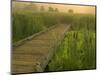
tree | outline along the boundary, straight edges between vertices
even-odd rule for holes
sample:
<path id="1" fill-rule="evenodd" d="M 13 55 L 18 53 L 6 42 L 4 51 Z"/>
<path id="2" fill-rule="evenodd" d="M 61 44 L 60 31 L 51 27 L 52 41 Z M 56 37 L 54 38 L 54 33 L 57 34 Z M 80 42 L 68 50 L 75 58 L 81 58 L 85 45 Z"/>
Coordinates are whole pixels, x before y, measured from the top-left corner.
<path id="1" fill-rule="evenodd" d="M 56 9 L 55 7 L 55 12 L 59 12 L 57 7 Z"/>
<path id="2" fill-rule="evenodd" d="M 73 13 L 75 12 L 71 9 L 69 9 L 68 11 L 69 13 Z"/>
<path id="3" fill-rule="evenodd" d="M 53 12 L 55 10 L 51 7 L 50 6 L 48 11 Z"/>
<path id="4" fill-rule="evenodd" d="M 45 9 L 42 5 L 40 8 L 40 11 L 45 11 Z"/>
<path id="5" fill-rule="evenodd" d="M 25 7 L 26 10 L 30 10 L 37 11 L 38 8 L 37 7 L 34 3 L 30 2 L 30 4 L 26 6 Z"/>

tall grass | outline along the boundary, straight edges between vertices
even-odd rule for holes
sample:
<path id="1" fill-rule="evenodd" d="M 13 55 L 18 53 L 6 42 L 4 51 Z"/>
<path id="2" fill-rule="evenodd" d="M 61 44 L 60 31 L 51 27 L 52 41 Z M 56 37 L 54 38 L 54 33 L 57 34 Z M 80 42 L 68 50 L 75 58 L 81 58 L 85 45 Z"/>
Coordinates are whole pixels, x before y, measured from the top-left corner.
<path id="1" fill-rule="evenodd" d="M 82 30 L 86 29 L 90 31 L 94 31 L 95 33 L 96 29 L 95 31 L 96 27 L 96 22 L 95 18 L 96 20 L 95 15 L 87 14 L 75 14 L 73 18 L 73 20 L 71 24 L 72 24 L 72 28 L 71 26 L 72 30 Z"/>
<path id="2" fill-rule="evenodd" d="M 46 69 L 46 71 L 58 71 L 67 70 L 71 70 L 86 69 L 95 69 L 96 60 L 95 57 L 95 33 L 91 32 L 90 31 L 88 35 L 85 34 L 89 32 L 87 31 L 70 31 L 72 32 L 67 32 L 65 37 L 64 40 L 60 46 L 60 47 L 57 48 L 57 51 L 55 55 L 48 65 Z"/>
<path id="3" fill-rule="evenodd" d="M 72 21 L 72 17 L 70 17 L 71 15 L 63 13 L 51 12 L 42 12 L 36 11 L 32 12 L 34 11 L 30 11 L 24 10 L 26 11 L 19 11 L 13 12 L 12 19 L 13 27 L 12 25 L 13 29 L 12 27 L 13 31 L 13 42 L 17 42 L 17 41 L 27 37 L 41 31 L 46 29 L 47 28 L 51 27 L 51 26 L 55 25 L 59 24 L 57 25 L 61 24 L 65 23 L 63 24 L 68 24 Z"/>
<path id="4" fill-rule="evenodd" d="M 12 27 L 13 30 L 13 41 L 17 41 L 24 38 L 29 36 L 40 31 L 44 29 L 45 27 L 40 16 L 38 15 L 40 14 L 34 13 L 34 15 L 31 15 L 33 14 L 28 12 L 26 13 L 14 13 L 13 16 L 13 22 L 12 20 L 13 24 L 13 27 L 12 25 L 13 28 Z"/>
<path id="5" fill-rule="evenodd" d="M 71 28 L 69 32 L 67 32 L 63 41 L 59 47 L 57 48 L 57 52 L 55 54 L 53 58 L 49 63 L 46 68 L 46 71 L 55 71 L 70 70 L 88 69 L 95 69 L 96 67 L 96 39 L 95 41 L 96 37 L 96 33 L 95 30 L 96 32 L 95 27 L 96 27 L 95 16 L 93 15 L 85 15 L 75 14 L 74 13 L 72 22 L 70 22 L 71 26 Z"/>
<path id="6" fill-rule="evenodd" d="M 12 31 L 13 35 L 13 42 L 16 42 L 27 37 L 43 30 L 45 30 L 45 29 L 50 27 L 54 25 L 61 24 L 70 24 L 73 20 L 73 18 L 71 14 L 64 13 L 60 12 L 46 11 L 44 11 L 44 12 L 40 10 L 40 12 L 37 6 L 33 3 L 32 5 L 32 3 L 28 4 L 27 3 L 25 4 L 26 3 L 13 2 L 12 13 L 12 25 L 13 23 L 12 27 L 13 31 L 12 29 L 13 33 Z"/>

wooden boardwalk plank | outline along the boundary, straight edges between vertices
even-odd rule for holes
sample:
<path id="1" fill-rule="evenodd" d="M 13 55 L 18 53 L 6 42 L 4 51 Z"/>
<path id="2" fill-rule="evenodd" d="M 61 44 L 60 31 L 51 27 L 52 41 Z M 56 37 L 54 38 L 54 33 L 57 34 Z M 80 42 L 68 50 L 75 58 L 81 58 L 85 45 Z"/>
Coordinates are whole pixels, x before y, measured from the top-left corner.
<path id="1" fill-rule="evenodd" d="M 53 55 L 55 51 L 56 45 L 57 47 L 60 41 L 61 41 L 64 36 L 64 33 L 68 30 L 70 26 L 68 25 L 60 24 L 62 25 L 59 25 L 55 27 L 50 30 L 45 32 L 45 33 L 39 35 L 31 39 L 26 41 L 22 44 L 16 47 L 13 47 L 12 52 L 12 60 L 11 64 L 12 62 L 11 66 L 12 64 L 11 69 L 12 73 L 20 73 L 35 72 L 43 72 L 47 64 Z"/>

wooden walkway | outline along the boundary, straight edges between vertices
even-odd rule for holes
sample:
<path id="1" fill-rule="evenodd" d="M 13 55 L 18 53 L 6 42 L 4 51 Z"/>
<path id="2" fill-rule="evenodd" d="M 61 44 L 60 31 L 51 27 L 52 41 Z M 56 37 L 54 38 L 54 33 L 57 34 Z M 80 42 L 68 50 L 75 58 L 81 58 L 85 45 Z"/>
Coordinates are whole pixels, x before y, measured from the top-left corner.
<path id="1" fill-rule="evenodd" d="M 56 26 L 50 30 L 47 31 L 39 35 L 38 35 L 31 39 L 26 41 L 22 44 L 16 47 L 13 47 L 12 52 L 12 59 L 11 66 L 12 64 L 11 69 L 12 73 L 22 73 L 37 72 L 43 72 L 46 66 L 51 58 L 55 52 L 56 49 L 55 49 L 60 43 L 64 36 L 64 33 L 68 30 L 70 26 L 68 25 L 62 25 L 64 24 Z"/>

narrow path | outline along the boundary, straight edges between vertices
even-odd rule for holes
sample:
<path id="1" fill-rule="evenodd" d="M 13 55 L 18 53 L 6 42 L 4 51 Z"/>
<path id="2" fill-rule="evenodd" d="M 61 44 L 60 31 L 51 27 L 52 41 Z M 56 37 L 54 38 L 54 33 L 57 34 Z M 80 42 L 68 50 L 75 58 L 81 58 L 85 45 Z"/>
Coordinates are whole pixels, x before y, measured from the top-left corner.
<path id="1" fill-rule="evenodd" d="M 45 33 L 39 35 L 30 40 L 26 41 L 21 45 L 17 47 L 13 47 L 12 52 L 12 63 L 11 61 L 12 65 L 11 63 L 12 67 L 11 67 L 12 69 L 12 73 L 20 73 L 35 72 L 43 72 L 46 66 L 53 55 L 56 49 L 55 48 L 59 45 L 61 41 L 64 36 L 64 33 L 69 29 L 69 25 L 65 25 L 61 24 L 63 25 L 59 25 L 54 28 L 50 30 L 45 32 Z"/>

